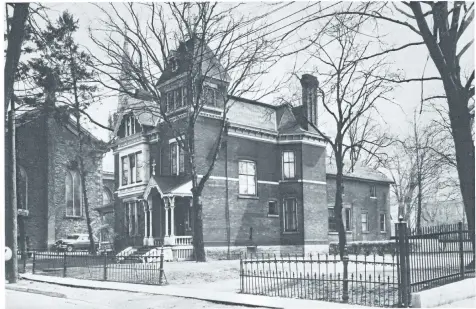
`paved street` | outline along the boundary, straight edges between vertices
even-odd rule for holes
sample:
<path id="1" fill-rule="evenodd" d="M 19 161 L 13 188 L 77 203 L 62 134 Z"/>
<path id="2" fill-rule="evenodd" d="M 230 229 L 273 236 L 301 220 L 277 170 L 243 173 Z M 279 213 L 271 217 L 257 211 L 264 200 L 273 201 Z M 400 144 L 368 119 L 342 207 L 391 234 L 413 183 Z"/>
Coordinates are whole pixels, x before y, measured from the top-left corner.
<path id="1" fill-rule="evenodd" d="M 115 291 L 94 290 L 88 289 L 74 288 L 21 280 L 18 286 L 42 291 L 46 293 L 50 292 L 63 294 L 66 298 L 62 297 L 55 297 L 34 293 L 6 290 L 6 308 L 11 309 L 34 309 L 38 308 L 59 309 L 69 309 L 73 308 L 90 309 L 154 309 L 182 308 L 193 309 L 204 308 L 217 309 L 219 308 L 232 309 L 246 308 L 241 306 L 230 306 L 192 299 L 188 299 L 177 297 Z"/>

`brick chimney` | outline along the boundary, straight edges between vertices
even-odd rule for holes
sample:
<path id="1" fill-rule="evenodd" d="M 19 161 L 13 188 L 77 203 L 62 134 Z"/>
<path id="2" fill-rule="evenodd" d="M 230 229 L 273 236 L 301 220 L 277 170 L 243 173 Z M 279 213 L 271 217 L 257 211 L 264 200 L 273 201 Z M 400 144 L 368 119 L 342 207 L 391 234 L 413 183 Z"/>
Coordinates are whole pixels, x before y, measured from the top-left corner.
<path id="1" fill-rule="evenodd" d="M 318 81 L 316 77 L 312 75 L 308 74 L 303 74 L 300 80 L 302 88 L 302 108 L 303 116 L 306 118 L 307 122 L 314 124 L 317 128 L 317 93 Z M 306 128 L 311 126 L 307 125 L 306 124 Z"/>

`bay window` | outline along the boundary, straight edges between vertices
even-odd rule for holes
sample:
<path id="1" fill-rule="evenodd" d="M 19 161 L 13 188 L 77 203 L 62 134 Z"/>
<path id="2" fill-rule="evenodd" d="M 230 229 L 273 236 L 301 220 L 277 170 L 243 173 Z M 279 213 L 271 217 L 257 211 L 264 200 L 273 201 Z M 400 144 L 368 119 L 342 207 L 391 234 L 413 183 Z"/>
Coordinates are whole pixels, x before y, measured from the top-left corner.
<path id="1" fill-rule="evenodd" d="M 137 152 L 128 155 L 121 158 L 122 173 L 122 186 L 130 184 L 138 183 L 142 182 L 142 171 L 143 167 L 142 152 Z"/>

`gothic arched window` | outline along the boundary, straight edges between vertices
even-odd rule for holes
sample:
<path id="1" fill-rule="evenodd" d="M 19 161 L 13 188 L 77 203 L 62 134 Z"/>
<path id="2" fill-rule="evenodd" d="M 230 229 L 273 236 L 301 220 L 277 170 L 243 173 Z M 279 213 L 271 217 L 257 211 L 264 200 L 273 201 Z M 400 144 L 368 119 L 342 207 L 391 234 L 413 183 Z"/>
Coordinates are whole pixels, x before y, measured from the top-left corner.
<path id="1" fill-rule="evenodd" d="M 66 215 L 72 217 L 80 217 L 82 214 L 82 205 L 81 184 L 79 172 L 75 171 L 68 170 L 66 173 L 65 183 Z"/>
<path id="2" fill-rule="evenodd" d="M 104 187 L 103 190 L 103 205 L 107 205 L 112 202 L 111 194 L 110 190 L 106 187 Z"/>
<path id="3" fill-rule="evenodd" d="M 16 178 L 17 184 L 17 208 L 20 209 L 28 209 L 28 180 L 27 175 L 25 169 L 21 166 L 17 166 L 17 180 Z"/>

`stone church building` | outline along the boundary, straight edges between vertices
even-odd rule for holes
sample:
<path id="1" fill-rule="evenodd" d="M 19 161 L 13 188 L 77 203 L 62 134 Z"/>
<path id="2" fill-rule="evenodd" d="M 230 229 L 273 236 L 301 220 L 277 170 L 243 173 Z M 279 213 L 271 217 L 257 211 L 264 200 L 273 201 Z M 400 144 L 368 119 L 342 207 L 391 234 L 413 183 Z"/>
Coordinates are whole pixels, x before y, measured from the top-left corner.
<path id="1" fill-rule="evenodd" d="M 59 120 L 51 115 L 46 115 L 37 109 L 19 115 L 16 120 L 17 183 L 17 197 L 19 245 L 22 241 L 26 242 L 28 250 L 48 250 L 59 239 L 75 233 L 87 233 L 86 218 L 78 165 L 77 159 L 78 149 L 78 132 L 76 128 L 76 121 L 71 118 Z M 82 127 L 82 136 L 86 136 L 84 144 L 84 157 L 86 176 L 87 195 L 90 207 L 90 216 L 92 220 L 95 234 L 99 235 L 100 231 L 96 229 L 102 225 L 100 220 L 103 216 L 103 200 L 106 188 L 103 183 L 102 166 L 102 153 L 98 146 L 102 143 Z M 109 189 L 110 204 L 113 198 L 113 189 Z M 109 214 L 113 207 L 109 206 Z"/>
<path id="2" fill-rule="evenodd" d="M 230 108 L 226 115 L 229 125 L 213 172 L 206 184 L 201 197 L 203 208 L 203 230 L 206 253 L 210 257 L 223 257 L 229 244 L 232 252 L 306 253 L 327 250 L 329 242 L 337 240 L 334 206 L 335 184 L 335 168 L 326 162 L 326 143 L 305 120 L 318 126 L 317 77 L 305 74 L 301 78 L 302 102 L 295 107 L 269 104 L 229 95 L 227 104 Z M 159 107 L 136 90 L 136 97 L 120 97 L 113 142 L 116 194 L 114 210 L 115 216 L 116 248 L 143 253 L 163 244 L 172 250 L 175 259 L 192 258 L 193 218 L 190 169 L 183 150 L 178 146 L 177 138 L 155 111 Z M 389 191 L 390 180 L 380 173 L 362 168 L 344 176 L 344 209 L 342 214 L 349 241 L 386 239 L 390 238 Z M 210 152 L 215 146 L 217 133 L 220 129 L 224 102 L 217 93 L 228 86 L 228 79 L 217 74 L 210 74 L 205 81 L 204 90 L 206 100 L 195 126 L 194 137 L 197 170 L 200 177 L 205 174 L 210 163 Z M 173 121 L 180 122 L 189 107 L 187 97 L 190 93 L 187 69 L 188 64 L 184 50 L 193 47 L 191 40 L 181 44 L 171 57 L 156 86 L 161 90 L 162 103 Z M 227 223 L 230 233 L 227 237 Z"/>

